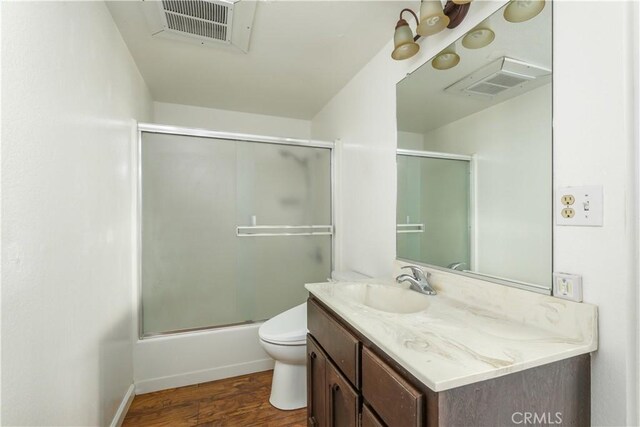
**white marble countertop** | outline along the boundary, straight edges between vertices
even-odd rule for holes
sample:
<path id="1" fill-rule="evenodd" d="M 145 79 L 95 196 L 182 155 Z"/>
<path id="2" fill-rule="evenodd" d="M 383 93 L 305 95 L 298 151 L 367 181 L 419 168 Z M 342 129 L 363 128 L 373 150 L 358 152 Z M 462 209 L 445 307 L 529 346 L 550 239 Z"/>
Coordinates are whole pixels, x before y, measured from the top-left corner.
<path id="1" fill-rule="evenodd" d="M 591 304 L 577 303 L 513 288 L 442 273 L 434 272 L 432 283 L 438 292 L 437 296 L 423 296 L 416 293 L 416 297 L 429 298 L 427 309 L 415 313 L 399 314 L 380 311 L 349 298 L 342 287 L 357 284 L 354 282 L 342 282 L 307 284 L 306 289 L 431 389 L 437 392 L 497 377 L 597 350 L 597 307 Z M 391 281 L 370 280 L 365 283 L 399 286 Z"/>

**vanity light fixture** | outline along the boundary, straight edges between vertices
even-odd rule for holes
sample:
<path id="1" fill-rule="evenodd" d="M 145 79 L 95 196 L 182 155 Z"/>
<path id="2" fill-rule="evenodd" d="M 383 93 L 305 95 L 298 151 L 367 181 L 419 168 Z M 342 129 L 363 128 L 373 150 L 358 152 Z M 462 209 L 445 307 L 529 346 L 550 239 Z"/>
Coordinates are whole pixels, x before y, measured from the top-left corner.
<path id="1" fill-rule="evenodd" d="M 545 0 L 511 0 L 505 9 L 503 14 L 505 19 L 509 22 L 518 23 L 526 21 L 538 15 L 545 7 Z"/>
<path id="2" fill-rule="evenodd" d="M 448 16 L 450 21 L 446 28 L 452 29 L 455 28 L 463 21 L 467 14 L 470 7 L 470 1 L 463 3 L 459 3 L 455 0 L 448 0 L 445 5 L 443 10 L 444 14 Z"/>
<path id="3" fill-rule="evenodd" d="M 470 49 L 477 49 L 482 48 L 492 43 L 495 38 L 495 34 L 488 24 L 488 20 L 485 20 L 467 33 L 462 40 L 462 44 L 465 48 Z"/>
<path id="4" fill-rule="evenodd" d="M 435 34 L 445 29 L 450 24 L 450 18 L 445 14 L 440 0 L 422 0 L 420 8 L 420 21 L 417 30 L 417 34 L 424 37 Z"/>
<path id="5" fill-rule="evenodd" d="M 408 9 L 403 9 L 400 13 L 400 18 L 396 25 L 394 36 L 394 49 L 391 55 L 394 60 L 402 60 L 407 59 L 415 55 L 419 51 L 420 47 L 418 43 L 416 43 L 417 37 L 415 39 L 413 33 L 406 20 L 401 17 L 404 12 L 409 12 L 415 18 L 417 25 L 419 22 L 418 18 L 412 10 Z"/>
<path id="6" fill-rule="evenodd" d="M 435 34 L 447 28 L 451 29 L 457 27 L 465 18 L 472 0 L 448 0 L 443 8 L 441 0 L 421 0 L 420 14 L 420 18 L 410 9 L 404 9 L 400 12 L 400 16 L 395 28 L 394 37 L 394 49 L 391 55 L 394 60 L 402 60 L 407 59 L 413 56 L 419 51 L 420 47 L 417 42 L 420 38 Z M 408 23 L 402 16 L 404 12 L 409 12 L 415 18 L 417 25 L 416 31 L 418 35 L 414 36 Z"/>
<path id="7" fill-rule="evenodd" d="M 454 67 L 460 62 L 460 58 L 455 49 L 455 44 L 453 44 L 448 47 L 439 53 L 432 61 L 432 67 L 438 70 L 446 70 L 450 69 Z"/>

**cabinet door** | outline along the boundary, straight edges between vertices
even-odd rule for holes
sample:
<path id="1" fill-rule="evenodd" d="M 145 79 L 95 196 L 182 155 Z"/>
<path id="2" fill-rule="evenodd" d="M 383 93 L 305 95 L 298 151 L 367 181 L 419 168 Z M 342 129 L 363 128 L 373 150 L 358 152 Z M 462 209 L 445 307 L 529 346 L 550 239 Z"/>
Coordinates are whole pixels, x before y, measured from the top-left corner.
<path id="1" fill-rule="evenodd" d="M 307 403 L 308 427 L 322 427 L 326 426 L 326 407 L 325 403 L 326 393 L 326 370 L 327 360 L 324 353 L 309 334 L 307 337 Z"/>
<path id="2" fill-rule="evenodd" d="M 328 362 L 326 365 L 326 377 L 327 387 L 326 394 L 327 416 L 327 427 L 355 427 L 358 425 L 359 403 L 358 395 L 348 381 L 343 377 L 332 363 Z"/>
<path id="3" fill-rule="evenodd" d="M 362 410 L 361 421 L 361 427 L 385 427 L 385 425 L 367 404 L 363 404 Z"/>

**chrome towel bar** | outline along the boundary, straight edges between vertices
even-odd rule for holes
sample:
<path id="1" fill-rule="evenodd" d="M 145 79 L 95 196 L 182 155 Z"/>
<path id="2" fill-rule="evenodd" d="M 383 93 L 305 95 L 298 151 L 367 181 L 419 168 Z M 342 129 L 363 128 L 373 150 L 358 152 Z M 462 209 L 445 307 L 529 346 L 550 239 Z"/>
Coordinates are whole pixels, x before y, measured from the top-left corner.
<path id="1" fill-rule="evenodd" d="M 333 225 L 258 225 L 253 225 L 251 226 L 236 226 L 236 233 L 237 237 L 263 237 L 286 236 L 314 236 L 333 235 Z"/>

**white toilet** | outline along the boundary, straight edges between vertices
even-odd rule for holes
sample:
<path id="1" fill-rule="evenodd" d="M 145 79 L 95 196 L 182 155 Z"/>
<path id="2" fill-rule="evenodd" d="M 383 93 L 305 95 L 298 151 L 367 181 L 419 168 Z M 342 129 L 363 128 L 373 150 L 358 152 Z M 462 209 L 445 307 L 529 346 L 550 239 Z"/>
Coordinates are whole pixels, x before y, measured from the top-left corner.
<path id="1" fill-rule="evenodd" d="M 271 392 L 269 401 L 274 407 L 284 410 L 290 410 L 305 407 L 307 394 L 306 387 L 306 345 L 307 323 L 307 307 L 305 302 L 270 319 L 260 326 L 259 331 L 260 342 L 267 353 L 275 362 Z"/>
<path id="2" fill-rule="evenodd" d="M 260 342 L 268 355 L 275 360 L 271 392 L 269 401 L 274 407 L 284 410 L 291 410 L 305 407 L 307 403 L 306 376 L 306 345 L 307 323 L 307 306 L 306 302 L 282 313 L 268 320 L 260 326 L 259 331 Z M 345 272 L 332 272 L 333 280 L 346 281 L 367 279 L 369 277 L 356 272 L 349 271 Z"/>

